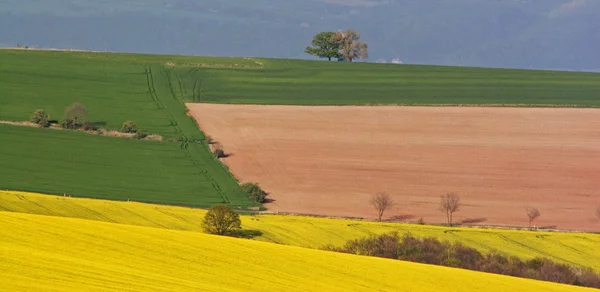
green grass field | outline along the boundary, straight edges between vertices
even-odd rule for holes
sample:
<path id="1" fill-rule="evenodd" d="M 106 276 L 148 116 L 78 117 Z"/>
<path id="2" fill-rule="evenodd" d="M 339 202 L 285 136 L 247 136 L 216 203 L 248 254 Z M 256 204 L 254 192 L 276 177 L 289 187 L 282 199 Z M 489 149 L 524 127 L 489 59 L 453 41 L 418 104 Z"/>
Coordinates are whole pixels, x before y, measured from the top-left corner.
<path id="1" fill-rule="evenodd" d="M 0 120 L 25 121 L 33 110 L 44 107 L 54 119 L 61 119 L 63 108 L 77 100 L 87 107 L 90 121 L 98 123 L 104 128 L 118 129 L 125 120 L 132 120 L 149 133 L 162 135 L 166 141 L 137 141 L 119 138 L 97 136 L 75 132 L 0 125 L 0 180 L 0 188 L 24 190 L 100 198 L 205 207 L 223 202 L 242 207 L 257 206 L 242 195 L 236 181 L 208 150 L 202 133 L 191 118 L 187 116 L 181 94 L 195 95 L 194 70 L 184 69 L 177 71 L 166 62 L 175 62 L 196 68 L 204 66 L 232 66 L 236 64 L 247 66 L 258 66 L 252 61 L 243 59 L 172 57 L 125 54 L 108 54 L 49 52 L 35 52 L 0 50 Z"/>
<path id="2" fill-rule="evenodd" d="M 568 72 L 431 66 L 384 64 L 324 62 L 292 60 L 260 60 L 265 64 L 265 69 L 253 70 L 219 70 L 209 69 L 204 76 L 204 84 L 200 102 L 254 104 L 317 105 L 366 105 L 387 104 L 418 105 L 476 105 L 569 106 L 596 107 L 600 106 L 600 74 Z"/>
<path id="3" fill-rule="evenodd" d="M 192 145 L 184 152 L 178 143 L 147 141 L 98 136 L 84 133 L 4 125 L 0 124 L 0 139 L 2 143 L 0 150 L 0 188 L 39 191 L 63 195 L 65 193 L 75 196 L 123 200 L 131 200 L 156 203 L 206 207 L 218 203 L 227 202 L 235 206 L 246 207 L 251 205 L 246 198 L 237 191 L 236 184 L 230 176 L 201 145 Z M 196 151 L 198 157 L 189 157 L 190 151 Z"/>
<path id="4" fill-rule="evenodd" d="M 132 120 L 149 133 L 178 138 L 183 133 L 192 137 L 202 135 L 191 119 L 185 115 L 186 109 L 179 99 L 192 99 L 201 89 L 201 79 L 194 73 L 205 67 L 215 66 L 220 68 L 237 64 L 250 67 L 259 65 L 250 60 L 238 58 L 193 57 L 129 54 L 87 53 L 75 52 L 0 50 L 0 116 L 0 120 L 25 121 L 35 109 L 42 108 L 49 112 L 51 119 L 60 119 L 66 106 L 78 101 L 87 107 L 90 121 L 98 123 L 103 127 L 118 130 L 124 121 Z M 165 64 L 170 62 L 180 66 L 174 67 Z"/>
<path id="5" fill-rule="evenodd" d="M 90 120 L 107 129 L 119 129 L 124 120 L 132 120 L 146 132 L 163 136 L 164 142 L 135 141 L 106 137 L 93 137 L 86 134 L 0 125 L 0 188 L 125 200 L 129 199 L 155 203 L 206 206 L 222 201 L 243 207 L 256 206 L 241 194 L 236 181 L 220 163 L 212 157 L 204 141 L 204 136 L 188 113 L 183 102 L 338 105 L 361 104 L 499 104 L 577 106 L 600 107 L 598 74 L 584 73 L 379 64 L 323 62 L 294 60 L 230 58 L 50 51 L 0 50 L 0 120 L 26 121 L 34 110 L 42 108 L 48 111 L 52 119 L 60 120 L 65 107 L 77 101 L 86 105 Z"/>

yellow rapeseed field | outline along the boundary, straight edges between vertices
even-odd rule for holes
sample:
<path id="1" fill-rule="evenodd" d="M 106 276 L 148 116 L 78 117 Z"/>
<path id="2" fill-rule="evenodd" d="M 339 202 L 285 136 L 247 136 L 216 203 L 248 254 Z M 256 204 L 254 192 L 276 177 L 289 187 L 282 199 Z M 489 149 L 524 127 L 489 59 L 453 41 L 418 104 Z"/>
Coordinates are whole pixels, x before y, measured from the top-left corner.
<path id="1" fill-rule="evenodd" d="M 469 291 L 594 291 L 585 288 L 442 267 L 377 258 L 351 255 L 242 239 L 214 236 L 196 232 L 118 224 L 71 218 L 4 212 L 0 212 L 0 290 L 5 291 L 211 291 Z"/>
<path id="2" fill-rule="evenodd" d="M 348 240 L 362 237 L 367 235 L 392 231 L 409 232 L 418 236 L 431 236 L 442 239 L 461 242 L 485 252 L 494 251 L 527 259 L 539 256 L 575 265 L 588 266 L 600 271 L 600 235 L 583 233 L 536 232 L 471 228 L 452 228 L 422 225 L 393 223 L 382 223 L 365 221 L 277 215 L 246 215 L 241 217 L 243 229 L 262 232 L 255 240 L 296 246 L 318 248 L 327 244 L 341 245 Z M 205 213 L 204 210 L 188 208 L 138 203 L 63 197 L 20 192 L 0 191 L 0 211 L 6 211 L 86 219 L 124 224 L 180 230 L 201 231 L 200 223 Z"/>

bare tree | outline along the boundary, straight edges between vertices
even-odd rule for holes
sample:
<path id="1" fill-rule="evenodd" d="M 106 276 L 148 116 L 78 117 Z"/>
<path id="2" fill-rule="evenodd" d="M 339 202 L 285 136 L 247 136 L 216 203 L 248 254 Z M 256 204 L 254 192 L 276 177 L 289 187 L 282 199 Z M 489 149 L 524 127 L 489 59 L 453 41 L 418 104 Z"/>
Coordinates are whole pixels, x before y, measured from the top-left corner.
<path id="1" fill-rule="evenodd" d="M 453 223 L 453 213 L 459 210 L 460 206 L 461 206 L 460 199 L 459 195 L 455 193 L 451 192 L 452 193 L 448 193 L 444 196 L 441 196 L 440 209 L 440 211 L 446 213 L 447 219 L 447 223 L 450 225 L 454 224 Z"/>
<path id="2" fill-rule="evenodd" d="M 378 217 L 378 221 L 381 221 L 385 210 L 386 210 L 394 205 L 394 204 L 393 200 L 389 194 L 382 192 L 381 192 L 372 196 L 370 200 L 370 205 L 377 211 Z"/>
<path id="3" fill-rule="evenodd" d="M 88 114 L 86 109 L 84 105 L 78 102 L 76 102 L 65 109 L 63 118 L 60 123 L 63 128 L 70 129 L 77 129 L 83 126 L 87 119 Z"/>
<path id="4" fill-rule="evenodd" d="M 532 207 L 526 209 L 529 222 L 529 229 L 533 228 L 532 227 L 532 222 L 541 215 L 541 214 L 537 208 Z"/>
<path id="5" fill-rule="evenodd" d="M 332 42 L 338 43 L 340 52 L 342 57 L 345 61 L 351 62 L 356 59 L 364 59 L 368 58 L 368 54 L 367 49 L 368 47 L 366 42 L 359 42 L 360 34 L 354 30 L 350 29 L 346 30 L 341 30 L 334 34 L 331 38 Z"/>

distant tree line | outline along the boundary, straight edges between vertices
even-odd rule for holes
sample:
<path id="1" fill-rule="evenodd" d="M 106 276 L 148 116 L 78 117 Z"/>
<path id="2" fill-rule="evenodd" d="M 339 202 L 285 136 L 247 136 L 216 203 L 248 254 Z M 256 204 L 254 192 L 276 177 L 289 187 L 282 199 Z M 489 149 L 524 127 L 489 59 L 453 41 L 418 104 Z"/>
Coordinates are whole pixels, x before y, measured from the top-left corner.
<path id="1" fill-rule="evenodd" d="M 456 224 L 453 217 L 454 213 L 460 210 L 461 204 L 460 196 L 457 193 L 451 192 L 441 197 L 439 205 L 439 210 L 445 214 L 446 218 L 446 224 L 449 226 Z M 381 222 L 385 211 L 396 205 L 396 203 L 390 195 L 384 192 L 380 192 L 373 195 L 369 200 L 369 205 L 374 208 L 377 214 L 377 220 Z M 528 227 L 531 231 L 534 228 L 533 223 L 537 218 L 541 216 L 541 212 L 537 208 L 531 207 L 526 209 L 526 213 L 528 220 Z M 600 220 L 600 205 L 596 210 L 596 215 Z M 419 221 L 420 224 L 424 224 L 422 217 Z"/>
<path id="2" fill-rule="evenodd" d="M 402 236 L 396 232 L 386 234 L 376 235 L 349 241 L 341 247 L 337 247 L 330 245 L 322 248 L 326 250 L 352 254 L 378 257 L 452 267 L 505 275 L 587 287 L 600 288 L 600 275 L 589 268 L 571 266 L 543 258 L 536 258 L 524 261 L 516 257 L 509 257 L 499 254 L 483 254 L 473 248 L 465 246 L 459 243 L 442 242 L 433 237 L 423 238 L 418 238 L 408 233 Z"/>
<path id="3" fill-rule="evenodd" d="M 354 60 L 364 59 L 368 58 L 368 46 L 366 42 L 359 42 L 360 34 L 354 30 L 350 29 L 346 30 L 340 30 L 336 32 L 322 32 L 316 35 L 313 39 L 310 46 L 306 47 L 305 52 L 320 58 L 326 58 L 330 61 L 335 58 L 339 61 L 344 61 L 351 62 Z"/>

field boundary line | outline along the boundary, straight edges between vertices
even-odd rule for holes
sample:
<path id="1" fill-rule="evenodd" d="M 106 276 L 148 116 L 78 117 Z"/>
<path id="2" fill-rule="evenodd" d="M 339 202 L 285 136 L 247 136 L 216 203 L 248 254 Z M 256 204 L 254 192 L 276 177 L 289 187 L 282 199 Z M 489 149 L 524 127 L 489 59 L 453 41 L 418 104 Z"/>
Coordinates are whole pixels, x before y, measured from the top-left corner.
<path id="1" fill-rule="evenodd" d="M 201 163 L 194 157 L 188 148 L 190 141 L 193 142 L 196 140 L 191 140 L 181 128 L 175 118 L 161 100 L 156 90 L 154 79 L 154 77 L 151 66 L 147 63 L 146 68 L 146 73 L 148 81 L 149 89 L 153 98 L 162 108 L 160 108 L 167 116 L 176 132 L 179 136 L 180 148 L 184 154 L 203 175 L 212 186 L 214 190 L 218 193 L 224 203 L 232 203 L 227 196 L 214 179 L 209 174 L 207 170 L 203 168 Z M 171 79 L 172 75 L 168 70 L 161 66 L 161 70 L 165 77 L 167 82 L 168 88 L 174 101 L 179 104 L 185 109 L 185 106 L 175 93 Z"/>

